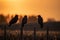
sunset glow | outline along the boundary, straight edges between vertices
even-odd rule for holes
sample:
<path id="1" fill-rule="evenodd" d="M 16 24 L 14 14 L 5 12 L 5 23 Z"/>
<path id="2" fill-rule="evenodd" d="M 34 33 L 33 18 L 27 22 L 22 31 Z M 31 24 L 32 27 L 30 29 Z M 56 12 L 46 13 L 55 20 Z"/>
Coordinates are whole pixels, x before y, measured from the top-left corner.
<path id="1" fill-rule="evenodd" d="M 14 15 L 16 14 L 21 15 L 29 15 L 27 16 L 34 15 L 38 15 L 38 14 L 42 16 L 45 22 L 48 18 L 53 18 L 57 20 L 58 21 L 60 21 L 60 12 L 58 11 L 60 11 L 59 7 L 60 9 L 59 5 L 60 7 L 59 3 L 60 5 L 59 0 L 0 0 L 0 14 L 9 15 L 7 14 Z"/>

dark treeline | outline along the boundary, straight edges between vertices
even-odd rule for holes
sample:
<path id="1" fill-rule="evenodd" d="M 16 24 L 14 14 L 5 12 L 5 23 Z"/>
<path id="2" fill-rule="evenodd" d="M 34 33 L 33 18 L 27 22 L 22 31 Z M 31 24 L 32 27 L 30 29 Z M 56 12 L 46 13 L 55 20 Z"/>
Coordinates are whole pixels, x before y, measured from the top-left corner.
<path id="1" fill-rule="evenodd" d="M 56 31 L 60 31 L 60 22 L 45 22 L 44 25 L 43 30 L 46 30 L 47 27 L 49 27 L 49 30 L 53 31 L 51 30 Z M 25 24 L 24 30 L 33 30 L 34 27 L 36 27 L 38 31 L 41 30 L 38 23 L 27 23 L 29 24 Z M 7 26 L 7 29 L 18 30 L 20 29 L 21 25 L 22 24 L 14 24 L 10 27 Z M 0 24 L 0 29 L 3 29 L 4 28 L 4 24 L 2 24 L 1 26 Z M 6 25 L 7 25 L 7 24 L 6 23 Z"/>
<path id="2" fill-rule="evenodd" d="M 11 16 L 9 15 L 5 16 L 1 14 L 0 15 L 0 24 L 4 24 L 3 23 L 9 24 L 8 23 L 14 16 L 13 15 Z M 29 16 L 27 22 L 28 23 L 37 23 L 37 21 L 38 21 L 36 16 Z M 22 21 L 23 16 L 19 15 L 18 14 L 18 19 L 17 23 L 21 23 Z M 55 20 L 56 19 L 49 18 L 47 22 L 54 22 Z"/>

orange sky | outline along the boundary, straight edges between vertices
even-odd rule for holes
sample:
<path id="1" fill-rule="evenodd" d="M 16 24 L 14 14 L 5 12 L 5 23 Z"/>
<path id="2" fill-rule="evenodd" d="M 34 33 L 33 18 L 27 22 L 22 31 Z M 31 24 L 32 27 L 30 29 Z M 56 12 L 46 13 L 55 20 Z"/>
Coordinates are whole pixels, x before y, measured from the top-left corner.
<path id="1" fill-rule="evenodd" d="M 60 0 L 0 0 L 0 14 L 2 14 L 3 12 L 4 15 L 11 14 L 9 15 L 13 14 L 26 15 L 24 14 L 29 15 L 37 15 L 40 14 L 43 18 L 45 22 L 48 18 L 53 18 L 59 21 L 60 21 L 60 11 L 59 13 L 60 9 L 60 6 L 59 8 L 60 4 Z"/>

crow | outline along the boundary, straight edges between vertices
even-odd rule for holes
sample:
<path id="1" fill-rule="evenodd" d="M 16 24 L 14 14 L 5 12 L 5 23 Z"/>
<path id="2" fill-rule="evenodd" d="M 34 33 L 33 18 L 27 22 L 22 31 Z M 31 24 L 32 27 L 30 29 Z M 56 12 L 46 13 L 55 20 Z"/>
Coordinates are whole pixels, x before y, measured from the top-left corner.
<path id="1" fill-rule="evenodd" d="M 27 22 L 27 16 L 25 15 L 22 20 L 22 25 L 20 26 L 24 27 L 24 24 L 28 23 Z"/>
<path id="2" fill-rule="evenodd" d="M 8 26 L 10 26 L 15 23 L 16 23 L 18 19 L 18 15 L 14 15 L 16 16 L 10 20 L 12 21 L 10 21 Z"/>
<path id="3" fill-rule="evenodd" d="M 43 19 L 39 14 L 38 16 L 38 22 L 41 28 L 43 28 Z"/>

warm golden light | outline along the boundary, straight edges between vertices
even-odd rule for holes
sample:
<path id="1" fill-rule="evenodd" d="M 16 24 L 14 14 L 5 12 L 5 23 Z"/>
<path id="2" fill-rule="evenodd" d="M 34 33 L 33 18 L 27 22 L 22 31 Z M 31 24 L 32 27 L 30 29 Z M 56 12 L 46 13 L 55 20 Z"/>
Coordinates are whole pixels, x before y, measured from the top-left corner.
<path id="1" fill-rule="evenodd" d="M 60 17 L 59 14 L 60 16 L 59 10 L 60 12 L 59 5 L 59 0 L 0 0 L 0 14 L 3 13 L 5 15 L 9 14 L 12 15 L 18 14 L 19 15 L 29 15 L 27 16 L 32 15 L 38 15 L 38 14 L 42 16 L 45 22 L 48 18 L 53 18 L 60 21 Z"/>

